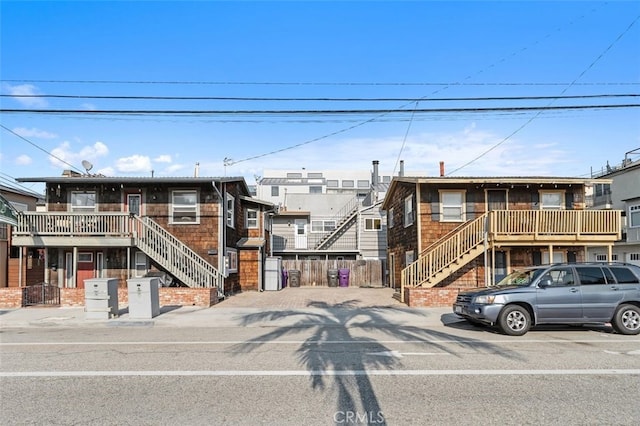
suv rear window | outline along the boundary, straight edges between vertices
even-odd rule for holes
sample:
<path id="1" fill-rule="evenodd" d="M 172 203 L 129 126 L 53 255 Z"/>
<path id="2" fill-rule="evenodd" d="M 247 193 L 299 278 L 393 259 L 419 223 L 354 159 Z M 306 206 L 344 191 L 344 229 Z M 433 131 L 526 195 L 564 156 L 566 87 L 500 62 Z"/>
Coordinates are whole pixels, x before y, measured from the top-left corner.
<path id="1" fill-rule="evenodd" d="M 576 267 L 576 269 L 582 285 L 589 285 L 606 284 L 605 277 L 601 268 L 599 267 L 588 267 Z"/>
<path id="2" fill-rule="evenodd" d="M 630 269 L 623 267 L 610 267 L 610 268 L 618 283 L 636 283 L 640 280 L 636 277 Z"/>

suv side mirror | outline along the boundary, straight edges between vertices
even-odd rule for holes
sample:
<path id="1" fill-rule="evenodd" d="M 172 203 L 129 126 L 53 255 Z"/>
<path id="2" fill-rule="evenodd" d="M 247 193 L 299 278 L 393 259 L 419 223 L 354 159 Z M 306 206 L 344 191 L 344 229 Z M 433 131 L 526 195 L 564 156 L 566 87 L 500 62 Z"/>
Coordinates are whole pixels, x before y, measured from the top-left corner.
<path id="1" fill-rule="evenodd" d="M 549 279 L 544 279 L 540 281 L 538 285 L 540 288 L 544 288 L 552 285 L 552 281 Z"/>

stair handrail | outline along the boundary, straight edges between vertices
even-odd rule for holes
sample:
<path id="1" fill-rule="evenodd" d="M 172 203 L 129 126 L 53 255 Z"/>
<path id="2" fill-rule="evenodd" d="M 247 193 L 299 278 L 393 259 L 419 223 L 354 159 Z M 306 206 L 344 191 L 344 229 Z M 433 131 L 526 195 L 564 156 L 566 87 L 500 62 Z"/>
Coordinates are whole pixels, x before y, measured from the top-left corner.
<path id="1" fill-rule="evenodd" d="M 469 252 L 477 247 L 485 241 L 487 221 L 488 214 L 485 213 L 475 219 L 468 222 L 455 233 L 447 238 L 441 239 L 426 253 L 421 255 L 413 262 L 402 270 L 402 288 L 407 287 L 417 287 L 427 282 L 437 274 Z"/>
<path id="2" fill-rule="evenodd" d="M 333 216 L 329 220 L 335 221 L 336 225 L 334 229 L 325 233 L 321 236 L 319 241 L 315 248 L 317 249 L 321 248 L 324 244 L 330 240 L 331 236 L 336 234 L 341 229 L 342 229 L 357 212 L 360 205 L 360 199 L 356 196 L 350 200 Z"/>
<path id="3" fill-rule="evenodd" d="M 219 296 L 224 296 L 224 276 L 212 265 L 181 241 L 149 217 L 132 216 L 136 219 L 137 230 L 135 237 L 136 245 L 150 257 L 178 279 L 191 287 L 210 288 L 217 288 Z"/>

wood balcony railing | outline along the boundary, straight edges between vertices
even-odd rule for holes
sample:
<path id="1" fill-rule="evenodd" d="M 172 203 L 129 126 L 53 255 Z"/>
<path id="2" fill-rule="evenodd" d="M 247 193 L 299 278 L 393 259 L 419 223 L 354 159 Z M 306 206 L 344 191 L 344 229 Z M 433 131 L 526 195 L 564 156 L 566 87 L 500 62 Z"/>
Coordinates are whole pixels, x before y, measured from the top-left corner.
<path id="1" fill-rule="evenodd" d="M 496 244 L 525 246 L 529 245 L 558 244 L 570 245 L 595 244 L 609 245 L 621 239 L 621 211 L 617 210 L 498 210 L 487 213 L 458 227 L 421 253 L 419 258 L 402 270 L 401 275 L 402 294 L 405 287 L 434 286 L 448 275 L 473 259 L 484 250 L 483 246 L 489 248 Z"/>
<path id="2" fill-rule="evenodd" d="M 12 232 L 13 236 L 28 236 L 33 235 L 52 236 L 132 236 L 136 228 L 131 216 L 127 213 L 89 213 L 67 212 L 63 213 L 55 212 L 23 212 L 17 216 L 17 225 L 13 227 Z"/>

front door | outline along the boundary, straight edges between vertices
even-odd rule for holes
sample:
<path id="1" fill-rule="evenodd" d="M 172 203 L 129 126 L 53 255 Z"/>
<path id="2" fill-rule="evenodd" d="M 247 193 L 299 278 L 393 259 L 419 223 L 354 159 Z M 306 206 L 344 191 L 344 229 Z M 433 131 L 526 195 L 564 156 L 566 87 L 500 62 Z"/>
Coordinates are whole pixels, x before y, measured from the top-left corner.
<path id="1" fill-rule="evenodd" d="M 93 253 L 89 252 L 78 252 L 78 264 L 76 282 L 76 288 L 85 288 L 84 284 L 84 280 L 87 279 L 95 278 L 95 265 Z"/>
<path id="2" fill-rule="evenodd" d="M 127 194 L 127 211 L 138 216 L 141 214 L 141 195 L 139 194 Z"/>
<path id="3" fill-rule="evenodd" d="M 307 249 L 307 221 L 304 219 L 295 219 L 295 249 Z"/>

